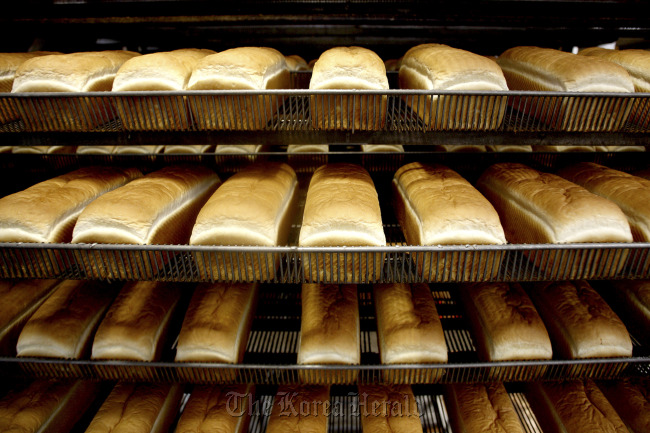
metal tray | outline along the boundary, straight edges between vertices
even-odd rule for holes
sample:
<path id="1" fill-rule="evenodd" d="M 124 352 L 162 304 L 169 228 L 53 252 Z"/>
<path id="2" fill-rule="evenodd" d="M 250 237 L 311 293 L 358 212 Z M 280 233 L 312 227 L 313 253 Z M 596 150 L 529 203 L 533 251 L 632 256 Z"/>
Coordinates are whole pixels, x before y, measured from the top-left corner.
<path id="1" fill-rule="evenodd" d="M 258 91 L 192 91 L 64 93 L 0 93 L 0 131 L 54 132 L 167 131 L 342 131 L 350 133 L 374 131 L 410 132 L 453 131 L 545 132 L 550 131 L 581 132 L 648 132 L 650 120 L 650 94 L 503 91 L 495 92 L 389 90 L 383 91 L 355 90 L 315 90 L 298 89 Z M 304 86 L 304 77 L 294 73 L 295 86 Z"/>

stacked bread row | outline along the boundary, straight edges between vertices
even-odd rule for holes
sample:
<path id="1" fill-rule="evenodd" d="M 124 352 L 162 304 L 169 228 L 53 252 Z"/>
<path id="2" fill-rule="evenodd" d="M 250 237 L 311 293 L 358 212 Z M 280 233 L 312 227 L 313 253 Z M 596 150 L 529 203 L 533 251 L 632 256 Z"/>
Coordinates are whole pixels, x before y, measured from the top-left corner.
<path id="1" fill-rule="evenodd" d="M 335 417 L 359 415 L 361 432 L 388 433 L 397 431 L 411 433 L 423 432 L 422 414 L 429 409 L 421 406 L 410 386 L 364 385 L 358 387 L 355 406 L 344 409 L 333 405 L 330 386 L 283 385 L 278 388 L 269 407 L 259 407 L 255 385 L 194 386 L 185 405 L 181 405 L 184 387 L 180 385 L 117 382 L 105 399 L 97 398 L 98 384 L 84 381 L 64 382 L 37 380 L 23 387 L 14 388 L 0 400 L 0 426 L 6 429 L 38 432 L 53 431 L 65 433 L 74 429 L 91 433 L 126 431 L 133 433 L 161 433 L 165 432 L 188 433 L 215 431 L 231 433 L 247 433 L 252 418 L 266 418 L 266 433 L 326 433 L 330 430 Z M 643 433 L 650 425 L 648 391 L 650 385 L 647 380 L 627 380 L 611 383 L 588 380 L 528 384 L 525 394 L 533 410 L 526 422 L 542 426 L 544 432 L 595 433 Z M 503 383 L 452 384 L 445 387 L 442 400 L 453 432 L 522 433 L 526 430 Z M 96 412 L 89 412 L 89 405 L 95 401 L 101 404 Z M 88 410 L 90 421 L 79 421 Z"/>
<path id="2" fill-rule="evenodd" d="M 74 359 L 157 361 L 172 356 L 176 362 L 212 362 L 237 364 L 243 361 L 257 303 L 259 288 L 258 283 L 203 283 L 193 289 L 180 284 L 142 281 L 126 283 L 123 287 L 82 280 L 4 282 L 4 299 L 15 301 L 0 308 L 0 345 L 5 355 Z M 529 284 L 525 291 L 520 284 L 494 283 L 463 284 L 458 289 L 478 358 L 485 362 L 532 360 L 632 357 L 632 342 L 626 326 L 603 298 L 585 281 Z M 380 357 L 383 364 L 444 364 L 449 360 L 446 339 L 431 288 L 423 284 L 377 284 L 372 286 Z M 304 283 L 301 292 L 301 326 L 297 354 L 297 365 L 361 365 L 359 302 L 356 285 L 326 285 Z M 627 323 L 645 339 L 643 331 L 650 322 L 650 282 L 621 282 L 617 309 Z M 305 368 L 300 377 L 306 383 L 355 382 L 355 370 L 341 373 L 341 379 L 313 375 Z M 174 354 L 169 353 L 170 341 L 176 341 Z"/>
<path id="3" fill-rule="evenodd" d="M 202 166 L 172 166 L 144 175 L 139 170 L 104 167 L 88 167 L 45 181 L 25 190 L 0 199 L 0 242 L 54 242 L 136 244 L 249 245 L 270 247 L 287 245 L 290 228 L 297 211 L 297 175 L 287 163 L 264 162 L 247 166 L 222 184 L 214 172 Z M 581 163 L 564 169 L 556 175 L 515 163 L 499 163 L 488 168 L 479 179 L 476 188 L 454 171 L 445 166 L 410 163 L 400 168 L 393 177 L 393 205 L 408 245 L 506 244 L 511 243 L 646 242 L 650 239 L 650 180 L 592 163 Z M 378 194 L 371 176 L 361 166 L 349 163 L 335 163 L 319 167 L 313 174 L 307 192 L 298 244 L 305 247 L 386 246 Z M 378 278 L 382 268 L 382 259 L 352 261 L 334 272 L 328 262 L 332 255 L 323 255 L 323 267 L 314 267 L 309 278 L 319 281 L 355 281 L 355 276 L 369 274 L 371 280 Z M 261 263 L 243 258 L 247 280 L 273 279 L 277 257 L 270 255 Z M 216 263 L 199 263 L 205 269 L 211 269 L 226 278 L 234 279 L 233 268 L 225 259 Z M 447 270 L 430 268 L 430 260 L 420 260 L 421 271 L 428 274 Z M 488 263 L 487 268 L 499 270 L 499 263 Z"/>
<path id="4" fill-rule="evenodd" d="M 13 83 L 12 92 L 108 91 L 251 90 L 290 89 L 290 67 L 300 71 L 303 60 L 296 63 L 296 56 L 286 57 L 271 47 L 239 47 L 217 53 L 207 49 L 185 49 L 141 55 L 125 51 L 88 52 L 39 56 L 26 60 L 10 73 Z M 597 50 L 585 50 L 582 56 L 556 50 L 525 46 L 512 48 L 499 56 L 496 63 L 487 57 L 441 44 L 427 43 L 410 48 L 399 62 L 399 84 L 401 89 L 440 91 L 479 91 L 532 90 L 581 92 L 624 92 L 645 91 L 648 87 L 648 54 L 640 50 L 628 50 L 622 56 Z M 262 129 L 272 120 L 283 97 L 271 94 L 252 99 L 241 96 L 217 98 L 217 102 L 207 100 L 190 105 L 182 97 L 150 102 L 139 98 L 117 99 L 117 110 L 125 129 L 187 129 L 193 118 L 200 129 Z M 375 53 L 365 47 L 334 47 L 322 53 L 314 64 L 309 86 L 312 90 L 363 90 L 386 91 L 388 87 L 385 62 Z M 405 97 L 407 103 L 422 121 L 432 129 L 496 129 L 502 124 L 507 103 L 504 95 L 487 98 L 452 96 L 411 95 Z M 317 94 L 310 97 L 312 125 L 315 129 L 335 129 L 378 130 L 384 127 L 386 120 L 386 95 L 321 95 Z M 540 111 L 545 123 L 564 129 L 612 130 L 623 126 L 632 108 L 625 105 L 607 108 L 612 110 L 606 121 L 582 102 L 568 108 L 565 101 L 557 100 L 552 107 L 544 106 L 528 108 L 533 116 Z M 106 115 L 80 123 L 76 126 L 90 128 L 109 120 Z M 646 122 L 647 110 L 636 106 L 634 117 Z M 99 102 L 98 112 L 111 110 L 110 105 Z M 24 112 L 23 118 L 29 126 L 32 115 Z"/>

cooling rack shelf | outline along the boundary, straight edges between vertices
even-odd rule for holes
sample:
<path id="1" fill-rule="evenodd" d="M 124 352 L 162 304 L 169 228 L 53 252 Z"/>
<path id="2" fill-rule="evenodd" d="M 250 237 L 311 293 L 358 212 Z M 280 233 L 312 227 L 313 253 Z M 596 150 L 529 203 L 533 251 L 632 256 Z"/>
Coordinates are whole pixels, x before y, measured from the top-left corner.
<path id="1" fill-rule="evenodd" d="M 0 278 L 53 278 L 119 280 L 151 280 L 184 282 L 217 281 L 254 281 L 280 283 L 298 283 L 309 282 L 332 283 L 504 281 L 535 281 L 581 279 L 625 279 L 650 278 L 650 243 L 612 244 L 591 244 L 471 245 L 423 247 L 398 245 L 383 247 L 293 247 L 179 246 L 163 245 L 155 246 L 92 244 L 40 244 L 0 243 Z"/>
<path id="2" fill-rule="evenodd" d="M 176 131 L 280 131 L 405 132 L 453 131 L 543 132 L 548 131 L 581 132 L 648 132 L 650 120 L 650 93 L 611 93 L 496 91 L 491 92 L 399 90 L 372 91 L 316 90 L 297 89 L 292 90 L 242 91 L 193 91 L 61 93 L 0 93 L 0 122 L 4 131 L 49 132 Z M 299 82 L 306 78 L 293 78 Z"/>
<path id="3" fill-rule="evenodd" d="M 365 383 L 392 383 L 415 384 L 481 382 L 496 381 L 519 382 L 580 378 L 609 379 L 627 376 L 647 376 L 650 372 L 650 348 L 642 344 L 632 334 L 633 352 L 631 357 L 620 358 L 569 360 L 555 358 L 551 360 L 528 361 L 488 362 L 479 360 L 471 333 L 453 284 L 434 284 L 430 286 L 440 315 L 450 362 L 443 364 L 421 364 L 381 365 L 371 286 L 358 285 L 359 300 L 361 364 L 353 366 L 315 365 L 297 365 L 301 313 L 299 285 L 261 285 L 260 297 L 243 361 L 239 364 L 207 363 L 174 363 L 176 336 L 170 336 L 160 361 L 150 362 L 92 360 L 88 359 L 74 360 L 5 357 L 0 359 L 2 374 L 36 377 L 75 378 L 111 380 L 150 381 L 165 381 L 195 383 L 252 383 L 268 385 L 310 383 L 350 384 Z M 176 318 L 177 323 L 182 321 L 182 312 Z"/>

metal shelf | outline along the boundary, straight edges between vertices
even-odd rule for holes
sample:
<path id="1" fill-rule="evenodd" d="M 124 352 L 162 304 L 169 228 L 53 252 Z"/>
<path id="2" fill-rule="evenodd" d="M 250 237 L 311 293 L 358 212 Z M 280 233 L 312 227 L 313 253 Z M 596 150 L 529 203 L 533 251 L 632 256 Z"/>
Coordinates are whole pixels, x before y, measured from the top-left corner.
<path id="1" fill-rule="evenodd" d="M 422 133 L 436 131 L 554 132 L 648 132 L 650 125 L 650 94 L 504 91 L 500 92 L 422 91 L 390 90 L 382 91 L 354 90 L 298 90 L 229 91 L 50 93 L 0 93 L 0 122 L 5 123 L 0 131 L 15 132 L 231 131 L 312 132 L 365 133 Z M 293 74 L 295 87 L 303 87 L 310 74 Z"/>

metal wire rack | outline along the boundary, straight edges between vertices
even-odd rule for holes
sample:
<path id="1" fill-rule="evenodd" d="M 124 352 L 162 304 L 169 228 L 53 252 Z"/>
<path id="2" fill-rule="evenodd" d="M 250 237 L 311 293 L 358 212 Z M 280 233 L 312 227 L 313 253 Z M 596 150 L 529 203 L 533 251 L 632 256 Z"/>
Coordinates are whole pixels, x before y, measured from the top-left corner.
<path id="1" fill-rule="evenodd" d="M 0 94 L 0 131 L 94 132 L 129 131 L 344 131 L 352 132 L 371 131 L 417 132 L 434 131 L 490 131 L 533 132 L 556 131 L 585 132 L 647 132 L 650 121 L 650 94 L 501 91 L 493 92 L 389 90 L 381 91 L 357 90 L 297 90 L 223 91 L 67 93 L 32 93 Z"/>
<path id="2" fill-rule="evenodd" d="M 610 244 L 592 244 L 468 245 L 422 247 L 399 245 L 383 247 L 275 247 L 223 246 L 77 244 L 46 244 L 0 243 L 0 278 L 46 278 L 196 282 L 201 281 L 255 281 L 277 283 L 299 283 L 308 282 L 331 283 L 501 281 L 535 281 L 581 279 L 627 279 L 650 278 L 650 243 Z"/>
<path id="3" fill-rule="evenodd" d="M 239 364 L 192 362 L 177 363 L 173 361 L 175 354 L 175 335 L 167 343 L 161 360 L 153 362 L 82 360 L 4 357 L 0 359 L 3 374 L 36 377 L 77 378 L 110 380 L 179 382 L 200 384 L 205 383 L 255 383 L 259 385 L 295 384 L 306 383 L 334 384 L 381 383 L 417 384 L 502 381 L 507 382 L 526 382 L 534 380 L 555 380 L 585 378 L 610 379 L 625 376 L 648 376 L 650 372 L 650 351 L 633 337 L 633 356 L 624 358 L 570 360 L 560 359 L 529 361 L 487 362 L 479 360 L 464 312 L 453 285 L 430 285 L 441 319 L 450 361 L 445 364 L 416 364 L 382 365 L 380 359 L 371 286 L 358 285 L 359 300 L 361 364 L 348 366 L 338 365 L 297 365 L 301 313 L 299 285 L 263 285 L 260 291 L 260 297 L 243 361 Z M 182 311 L 177 319 L 182 320 Z"/>

